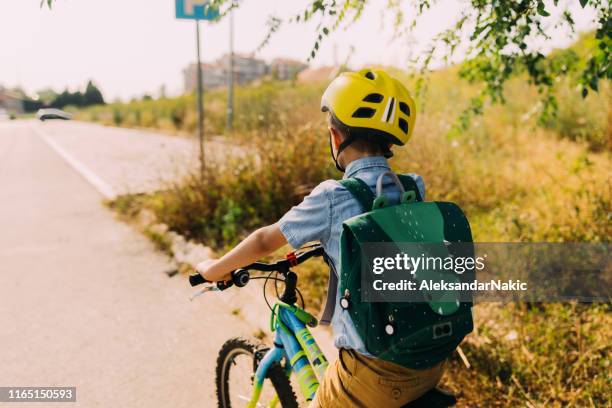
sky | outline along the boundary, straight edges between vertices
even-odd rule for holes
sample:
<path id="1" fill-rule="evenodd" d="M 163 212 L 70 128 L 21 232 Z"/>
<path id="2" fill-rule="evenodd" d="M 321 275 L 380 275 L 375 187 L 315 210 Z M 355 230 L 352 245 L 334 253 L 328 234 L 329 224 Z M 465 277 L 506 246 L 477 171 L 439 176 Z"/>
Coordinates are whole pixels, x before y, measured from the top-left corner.
<path id="1" fill-rule="evenodd" d="M 156 95 L 163 84 L 168 94 L 179 94 L 182 90 L 182 70 L 195 59 L 195 22 L 175 19 L 173 0 L 56 0 L 52 10 L 40 7 L 40 0 L 0 0 L 0 85 L 7 87 L 21 87 L 30 93 L 47 88 L 58 90 L 83 88 L 88 79 L 94 80 L 108 100 L 127 99 L 147 93 Z M 323 44 L 312 66 L 332 65 L 335 61 L 344 62 L 350 55 L 349 66 L 358 67 L 372 63 L 405 66 L 408 58 L 426 47 L 433 35 L 450 25 L 457 16 L 466 0 L 444 0 L 422 17 L 412 37 L 393 41 L 392 17 L 382 12 L 387 0 L 371 0 L 358 23 L 332 34 Z M 239 9 L 235 11 L 235 52 L 248 53 L 255 51 L 267 32 L 266 22 L 271 14 L 287 18 L 303 8 L 308 0 L 243 0 Z M 267 46 L 256 55 L 267 60 L 282 57 L 305 61 L 314 43 L 316 22 L 308 24 L 284 24 Z M 203 61 L 212 61 L 229 51 L 229 22 L 225 20 L 215 24 L 203 23 L 201 36 Z M 575 6 L 573 15 L 579 31 L 591 29 L 593 16 Z M 574 40 L 567 32 L 551 29 L 553 40 L 547 48 L 568 46 Z"/>

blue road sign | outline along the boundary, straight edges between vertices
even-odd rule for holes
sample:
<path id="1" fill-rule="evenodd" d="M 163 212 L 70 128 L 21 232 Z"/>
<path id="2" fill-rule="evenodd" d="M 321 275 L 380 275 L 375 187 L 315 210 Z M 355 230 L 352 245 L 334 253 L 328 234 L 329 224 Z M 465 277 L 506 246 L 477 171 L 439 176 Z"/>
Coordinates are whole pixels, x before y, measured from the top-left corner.
<path id="1" fill-rule="evenodd" d="M 215 20 L 219 15 L 219 10 L 208 7 L 210 0 L 175 0 L 176 8 L 176 18 L 179 19 L 208 20 Z"/>

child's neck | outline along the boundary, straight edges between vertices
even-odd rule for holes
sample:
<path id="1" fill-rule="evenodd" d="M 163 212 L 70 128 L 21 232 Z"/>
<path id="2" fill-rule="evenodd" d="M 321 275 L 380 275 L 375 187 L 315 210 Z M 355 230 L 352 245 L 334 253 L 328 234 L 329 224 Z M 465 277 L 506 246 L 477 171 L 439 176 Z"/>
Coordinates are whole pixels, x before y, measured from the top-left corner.
<path id="1" fill-rule="evenodd" d="M 351 163 L 356 160 L 363 158 L 370 157 L 380 157 L 383 155 L 381 154 L 364 153 L 350 148 L 346 149 L 343 155 L 343 163 L 345 169 L 350 163 Z"/>

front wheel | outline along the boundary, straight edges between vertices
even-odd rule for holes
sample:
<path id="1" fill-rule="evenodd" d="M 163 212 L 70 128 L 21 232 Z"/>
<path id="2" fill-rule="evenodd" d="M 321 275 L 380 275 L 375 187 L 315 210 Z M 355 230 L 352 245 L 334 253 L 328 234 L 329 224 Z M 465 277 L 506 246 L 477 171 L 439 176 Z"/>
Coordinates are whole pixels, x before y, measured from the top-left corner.
<path id="1" fill-rule="evenodd" d="M 254 361 L 256 354 L 260 349 L 257 343 L 241 338 L 232 338 L 224 343 L 217 358 L 216 377 L 216 390 L 219 408 L 230 408 L 245 407 L 252 396 L 252 379 L 256 365 Z M 275 395 L 283 408 L 297 408 L 298 404 L 289 379 L 280 365 L 274 363 L 269 369 L 265 377 L 271 381 L 265 381 L 258 406 L 267 406 L 273 400 Z"/>

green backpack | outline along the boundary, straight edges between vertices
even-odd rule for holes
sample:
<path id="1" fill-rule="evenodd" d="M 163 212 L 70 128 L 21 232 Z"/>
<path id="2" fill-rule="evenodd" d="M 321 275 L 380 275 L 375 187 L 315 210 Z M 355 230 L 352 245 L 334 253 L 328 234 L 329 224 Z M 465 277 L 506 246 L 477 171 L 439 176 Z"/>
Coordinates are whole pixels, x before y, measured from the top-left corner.
<path id="1" fill-rule="evenodd" d="M 463 212 L 457 205 L 447 202 L 423 202 L 413 177 L 386 172 L 377 179 L 376 197 L 365 182 L 356 178 L 344 179 L 340 182 L 362 206 L 364 213 L 344 221 L 340 241 L 340 307 L 347 310 L 368 352 L 377 357 L 410 368 L 427 368 L 449 357 L 465 336 L 473 330 L 471 307 L 473 303 L 458 298 L 455 293 L 447 292 L 441 295 L 424 294 L 422 302 L 406 302 L 384 301 L 370 302 L 362 300 L 362 274 L 362 260 L 369 256 L 363 245 L 382 242 L 396 244 L 399 251 L 418 257 L 414 243 L 439 243 L 436 256 L 442 256 L 448 243 L 467 243 L 471 247 L 472 238 L 469 224 Z M 388 205 L 388 200 L 382 194 L 382 181 L 387 175 L 400 187 L 401 199 L 398 205 Z M 452 272 L 445 272 L 445 280 L 458 280 L 457 276 Z M 363 288 L 366 293 L 370 288 Z"/>

